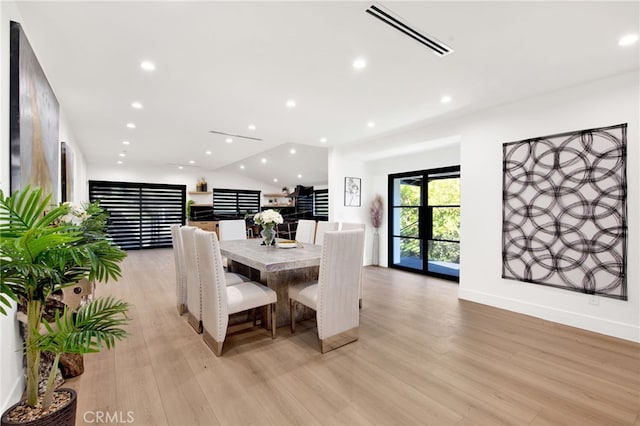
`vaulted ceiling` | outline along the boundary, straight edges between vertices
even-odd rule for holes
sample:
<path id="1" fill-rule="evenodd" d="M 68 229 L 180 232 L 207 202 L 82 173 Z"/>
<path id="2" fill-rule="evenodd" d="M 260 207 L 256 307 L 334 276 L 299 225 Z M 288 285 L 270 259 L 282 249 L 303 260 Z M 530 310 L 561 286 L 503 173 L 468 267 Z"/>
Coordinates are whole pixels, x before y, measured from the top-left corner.
<path id="1" fill-rule="evenodd" d="M 362 141 L 420 123 L 473 111 L 638 68 L 640 60 L 638 47 L 618 47 L 619 37 L 639 31 L 639 2 L 387 2 L 375 4 L 415 29 L 451 47 L 455 52 L 443 57 L 364 12 L 372 3 L 358 2 L 27 2 L 18 2 L 24 28 L 44 68 L 89 165 L 183 167 L 205 170 L 235 170 L 266 182 L 326 183 L 326 147 Z M 145 60 L 154 62 L 156 71 L 148 72 L 139 66 Z M 358 69 L 353 66 L 355 59 L 363 59 L 367 66 Z M 217 134 L 210 130 L 259 140 Z M 131 106 L 133 101 L 142 103 L 140 110 Z M 287 107 L 288 100 L 296 101 L 295 107 Z M 135 129 L 126 128 L 126 123 L 135 123 Z"/>

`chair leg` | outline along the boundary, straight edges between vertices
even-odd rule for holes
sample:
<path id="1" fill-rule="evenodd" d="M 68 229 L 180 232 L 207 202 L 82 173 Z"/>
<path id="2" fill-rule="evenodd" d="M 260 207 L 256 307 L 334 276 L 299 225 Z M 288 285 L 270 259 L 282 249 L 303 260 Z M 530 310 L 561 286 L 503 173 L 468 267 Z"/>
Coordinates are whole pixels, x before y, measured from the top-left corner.
<path id="1" fill-rule="evenodd" d="M 203 335 L 203 339 L 205 343 L 214 353 L 219 358 L 222 354 L 223 347 L 224 341 L 220 342 L 216 341 L 206 330 L 204 330 Z"/>
<path id="2" fill-rule="evenodd" d="M 291 333 L 294 334 L 295 332 L 295 311 L 294 307 L 295 301 L 291 299 L 290 300 L 290 323 Z"/>
<path id="3" fill-rule="evenodd" d="M 362 300 L 360 297 L 359 302 L 359 309 L 362 309 Z"/>
<path id="4" fill-rule="evenodd" d="M 272 335 L 272 339 L 276 339 L 276 304 L 274 303 L 272 304 L 271 305 L 271 321 Z"/>

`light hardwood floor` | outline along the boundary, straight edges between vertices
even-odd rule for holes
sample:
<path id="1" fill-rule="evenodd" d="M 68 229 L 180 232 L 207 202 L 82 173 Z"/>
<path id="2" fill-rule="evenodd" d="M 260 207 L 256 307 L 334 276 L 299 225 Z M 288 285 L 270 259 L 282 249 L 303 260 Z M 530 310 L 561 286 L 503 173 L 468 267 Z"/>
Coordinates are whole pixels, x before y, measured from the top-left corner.
<path id="1" fill-rule="evenodd" d="M 287 327 L 278 328 L 278 339 L 272 340 L 265 329 L 231 330 L 222 358 L 217 358 L 175 309 L 173 256 L 170 249 L 130 252 L 123 266 L 123 279 L 97 288 L 99 295 L 113 294 L 132 303 L 130 337 L 116 345 L 115 349 L 85 356 L 85 374 L 66 383 L 79 391 L 77 424 L 97 424 L 96 415 L 123 423 L 133 419 L 135 425 L 379 425 L 495 425 L 499 424 L 534 425 L 640 425 L 640 345 L 457 299 L 457 284 L 384 268 L 366 267 L 364 275 L 365 296 L 360 322 L 360 340 L 321 356 L 314 321 L 301 322 L 292 336 Z"/>

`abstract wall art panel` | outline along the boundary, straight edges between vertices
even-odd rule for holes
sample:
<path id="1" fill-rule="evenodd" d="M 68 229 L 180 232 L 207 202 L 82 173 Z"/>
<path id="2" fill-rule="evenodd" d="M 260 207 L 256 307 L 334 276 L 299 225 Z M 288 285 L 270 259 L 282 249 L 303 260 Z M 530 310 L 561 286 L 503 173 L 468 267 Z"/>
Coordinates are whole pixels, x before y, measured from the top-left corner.
<path id="1" fill-rule="evenodd" d="M 626 276 L 627 250 L 626 124 L 566 133 L 503 144 L 503 200 L 502 277 L 516 280 L 618 299 L 627 300 L 627 280 Z"/>
<path id="2" fill-rule="evenodd" d="M 52 202 L 57 203 L 59 172 L 58 166 L 59 154 L 59 105 L 51 87 L 20 25 L 11 21 L 10 54 L 10 121 L 11 193 L 28 185 L 40 187 L 45 194 L 52 193 Z"/>

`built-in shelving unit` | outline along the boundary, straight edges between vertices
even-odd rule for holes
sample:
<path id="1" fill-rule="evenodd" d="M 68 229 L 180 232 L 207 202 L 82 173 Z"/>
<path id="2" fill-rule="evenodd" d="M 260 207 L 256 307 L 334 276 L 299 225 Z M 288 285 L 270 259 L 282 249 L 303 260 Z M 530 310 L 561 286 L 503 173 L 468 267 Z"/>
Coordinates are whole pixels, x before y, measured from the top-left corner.
<path id="1" fill-rule="evenodd" d="M 212 197 L 205 197 L 210 196 L 214 193 L 211 191 L 187 191 L 192 201 L 193 201 L 192 206 L 201 207 L 212 207 Z"/>
<path id="2" fill-rule="evenodd" d="M 290 194 L 282 193 L 265 193 L 261 195 L 265 198 L 264 199 L 261 207 L 274 208 L 291 207 L 295 207 L 295 199 Z M 275 202 L 267 202 L 270 200 L 275 200 Z"/>

